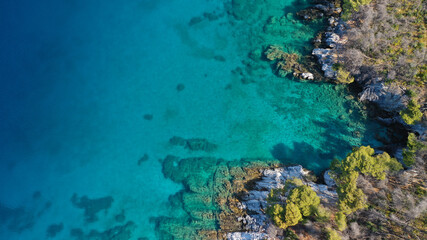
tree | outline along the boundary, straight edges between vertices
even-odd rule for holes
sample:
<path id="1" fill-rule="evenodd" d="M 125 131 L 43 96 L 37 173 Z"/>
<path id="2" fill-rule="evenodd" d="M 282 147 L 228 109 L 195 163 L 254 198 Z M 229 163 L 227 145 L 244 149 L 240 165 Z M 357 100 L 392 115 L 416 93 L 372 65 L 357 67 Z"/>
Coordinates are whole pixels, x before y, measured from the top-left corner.
<path id="1" fill-rule="evenodd" d="M 413 133 L 408 134 L 407 148 L 403 150 L 403 162 L 407 167 L 412 166 L 415 162 L 416 153 L 420 150 L 425 149 L 427 148 L 426 144 L 425 144 L 417 139 L 416 135 Z"/>
<path id="2" fill-rule="evenodd" d="M 356 211 L 360 209 L 366 208 L 366 198 L 362 190 L 357 188 L 356 182 L 359 175 L 359 173 L 355 171 L 345 174 L 345 176 L 341 176 L 338 182 L 338 186 L 337 191 L 339 199 L 339 208 L 341 212 L 345 214 L 349 214 Z"/>
<path id="3" fill-rule="evenodd" d="M 282 205 L 278 204 L 274 204 L 274 205 L 268 207 L 267 209 L 267 213 L 271 218 L 274 224 L 280 228 L 284 228 L 283 229 L 287 228 L 287 224 L 285 222 L 285 211 Z"/>
<path id="4" fill-rule="evenodd" d="M 343 0 L 343 11 L 344 9 L 343 16 L 344 18 L 348 18 L 350 14 L 354 11 L 358 11 L 360 6 L 369 4 L 372 1 L 370 0 Z"/>
<path id="5" fill-rule="evenodd" d="M 286 225 L 289 226 L 293 226 L 297 224 L 302 218 L 301 212 L 300 211 L 297 205 L 291 202 L 288 202 L 286 206 L 285 219 Z"/>
<path id="6" fill-rule="evenodd" d="M 421 120 L 422 116 L 422 112 L 420 110 L 420 105 L 415 101 L 411 99 L 408 104 L 407 108 L 401 111 L 400 110 L 400 115 L 405 122 L 406 123 L 410 125 L 411 125 Z"/>
<path id="7" fill-rule="evenodd" d="M 334 165 L 335 170 L 338 175 L 336 181 L 338 186 L 337 191 L 339 198 L 339 207 L 343 214 L 349 214 L 353 212 L 366 207 L 366 201 L 365 196 L 362 190 L 357 188 L 357 180 L 360 172 L 367 175 L 370 175 L 379 179 L 384 179 L 386 174 L 385 172 L 389 170 L 397 170 L 402 169 L 401 164 L 396 159 L 392 158 L 386 153 L 374 155 L 375 152 L 373 148 L 362 146 L 363 147 L 353 149 L 339 165 L 335 162 Z"/>
<path id="8" fill-rule="evenodd" d="M 370 175 L 377 178 L 381 180 L 385 178 L 385 171 L 392 170 L 398 170 L 402 169 L 401 164 L 395 159 L 390 157 L 388 153 L 385 152 L 374 156 L 375 150 L 368 146 L 363 146 L 352 151 L 342 162 L 340 171 L 345 172 L 349 172 L 357 170 L 364 174 Z"/>
<path id="9" fill-rule="evenodd" d="M 320 203 L 320 199 L 317 195 L 311 188 L 311 187 L 306 185 L 302 185 L 292 190 L 287 202 L 293 203 L 298 207 L 301 212 L 303 216 L 309 216 L 313 213 L 314 209 L 314 207 L 317 207 Z"/>

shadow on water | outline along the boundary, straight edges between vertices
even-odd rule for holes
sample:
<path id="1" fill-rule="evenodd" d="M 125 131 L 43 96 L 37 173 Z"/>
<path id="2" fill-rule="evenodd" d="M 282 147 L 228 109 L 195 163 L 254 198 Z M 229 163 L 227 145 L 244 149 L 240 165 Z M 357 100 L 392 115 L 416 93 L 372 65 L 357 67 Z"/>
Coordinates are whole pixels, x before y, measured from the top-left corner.
<path id="1" fill-rule="evenodd" d="M 274 158 L 287 165 L 294 164 L 298 164 L 319 174 L 324 170 L 329 167 L 330 161 L 335 158 L 344 158 L 348 152 L 350 152 L 352 148 L 358 146 L 360 142 L 366 142 L 362 139 L 365 137 L 363 133 L 350 128 L 348 122 L 329 117 L 324 121 L 313 120 L 313 125 L 322 129 L 322 133 L 317 137 L 322 140 L 319 144 L 315 146 L 305 141 L 298 142 L 294 141 L 290 146 L 283 143 L 279 143 L 273 146 L 270 152 Z M 355 132 L 359 132 L 356 136 Z"/>
<path id="2" fill-rule="evenodd" d="M 290 147 L 282 143 L 277 144 L 271 149 L 271 153 L 273 157 L 282 162 L 283 164 L 288 165 L 298 164 L 308 169 L 313 170 L 318 175 L 323 169 L 327 167 L 326 163 L 329 159 L 333 158 L 334 154 L 330 152 L 325 152 L 319 148 L 315 148 L 311 145 L 305 142 L 293 142 L 292 146 Z"/>

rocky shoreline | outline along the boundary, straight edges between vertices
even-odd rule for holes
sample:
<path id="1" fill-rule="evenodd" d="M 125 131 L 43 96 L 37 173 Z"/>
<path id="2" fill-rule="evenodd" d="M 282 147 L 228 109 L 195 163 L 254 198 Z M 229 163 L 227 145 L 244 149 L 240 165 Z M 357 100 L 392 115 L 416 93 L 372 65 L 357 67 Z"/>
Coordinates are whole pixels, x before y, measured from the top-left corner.
<path id="1" fill-rule="evenodd" d="M 327 181 L 330 185 L 320 184 L 313 182 L 316 177 L 299 165 L 295 166 L 275 168 L 260 169 L 261 177 L 246 191 L 238 195 L 237 201 L 239 207 L 242 211 L 234 217 L 242 224 L 241 227 L 244 232 L 232 232 L 227 234 L 227 239 L 237 240 L 246 239 L 275 239 L 284 236 L 284 230 L 277 227 L 273 224 L 265 213 L 267 209 L 267 199 L 270 192 L 274 189 L 281 189 L 285 187 L 287 180 L 300 179 L 302 183 L 311 187 L 320 198 L 322 204 L 327 205 L 332 208 L 337 204 L 338 197 L 333 180 Z M 281 201 L 287 201 L 284 197 Z"/>
<path id="2" fill-rule="evenodd" d="M 364 76 L 362 77 L 356 77 L 354 83 L 358 100 L 368 105 L 370 109 L 370 114 L 385 126 L 391 129 L 391 131 L 400 135 L 395 141 L 386 148 L 394 156 L 400 158 L 399 153 L 406 145 L 406 141 L 408 132 L 415 132 L 422 139 L 427 139 L 427 127 L 421 123 L 412 125 L 408 125 L 399 115 L 399 112 L 404 109 L 410 100 L 406 93 L 407 89 L 400 85 L 394 83 L 390 84 L 385 84 L 384 79 L 374 76 L 368 77 Z M 318 9 L 322 9 L 323 16 L 327 16 L 329 25 L 324 33 L 322 38 L 317 38 L 313 44 L 318 47 L 312 50 L 312 55 L 315 56 L 324 74 L 324 77 L 328 79 L 337 80 L 337 71 L 334 67 L 340 64 L 348 64 L 343 57 L 342 51 L 348 41 L 347 32 L 353 27 L 349 23 L 339 18 L 336 14 L 341 12 L 341 8 L 337 8 L 334 1 L 319 1 L 323 3 L 322 7 L 316 7 L 317 10 L 313 12 L 304 11 L 303 19 L 313 19 L 312 15 L 318 16 Z"/>
<path id="3" fill-rule="evenodd" d="M 257 181 L 250 184 L 250 188 L 236 198 L 240 211 L 235 214 L 235 219 L 242 224 L 239 231 L 227 231 L 227 239 L 237 240 L 250 239 L 289 239 L 284 230 L 276 227 L 266 215 L 268 193 L 273 189 L 280 189 L 284 187 L 286 180 L 297 178 L 302 180 L 304 184 L 310 186 L 321 199 L 322 203 L 337 212 L 336 205 L 338 198 L 335 181 L 329 175 L 329 170 L 324 173 L 323 180 L 327 185 L 314 182 L 312 177 L 307 179 L 309 173 L 300 166 L 260 169 L 261 176 Z M 385 84 L 383 79 L 376 76 L 367 77 L 355 77 L 354 85 L 357 90 L 358 100 L 368 105 L 371 114 L 389 130 L 392 140 L 377 151 L 386 151 L 401 162 L 403 161 L 402 151 L 406 146 L 407 137 L 409 132 L 413 132 L 417 134 L 420 140 L 427 140 L 427 127 L 421 123 L 413 125 L 409 125 L 399 116 L 399 112 L 404 109 L 410 99 L 406 94 L 407 89 L 399 84 Z M 315 48 L 312 52 L 326 79 L 337 80 L 339 74 L 335 65 L 347 64 L 341 54 L 348 41 L 347 31 L 352 27 L 350 23 L 340 18 L 341 9 L 339 1 L 326 1 L 314 1 L 315 5 L 296 13 L 300 18 L 308 21 L 324 17 L 328 18 L 328 27 L 321 37 L 317 37 L 314 41 Z M 265 53 L 268 60 L 280 60 L 290 58 L 274 46 L 270 46 Z M 301 68 L 293 68 L 294 76 L 302 79 L 313 80 L 313 74 L 309 72 L 301 72 Z M 409 169 L 401 173 L 400 177 L 409 174 L 413 174 L 413 170 Z M 277 68 L 284 67 L 278 64 Z M 418 177 L 418 173 L 412 177 Z"/>

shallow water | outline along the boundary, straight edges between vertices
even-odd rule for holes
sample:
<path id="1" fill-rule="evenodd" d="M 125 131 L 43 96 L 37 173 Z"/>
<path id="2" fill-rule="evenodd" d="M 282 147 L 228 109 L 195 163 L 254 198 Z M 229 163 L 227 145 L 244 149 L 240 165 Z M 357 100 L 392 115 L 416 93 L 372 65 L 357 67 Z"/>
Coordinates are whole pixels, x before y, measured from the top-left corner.
<path id="1" fill-rule="evenodd" d="M 81 229 L 85 234 L 94 229 L 101 232 L 129 221 L 135 222 L 131 239 L 145 238 L 167 238 L 171 234 L 164 228 L 166 220 L 190 221 L 188 209 L 182 211 L 181 198 L 172 196 L 183 189 L 182 183 L 186 179 L 203 179 L 211 174 L 222 161 L 214 160 L 203 163 L 204 176 L 194 176 L 194 171 L 176 173 L 175 165 L 166 165 L 164 159 L 169 153 L 183 158 L 194 157 L 221 158 L 239 165 L 242 158 L 277 159 L 286 164 L 298 163 L 318 173 L 328 166 L 331 159 L 344 156 L 352 147 L 362 144 L 378 145 L 373 136 L 383 131 L 377 124 L 368 120 L 357 102 L 346 99 L 346 89 L 334 85 L 305 82 L 275 76 L 268 62 L 260 58 L 261 51 L 270 44 L 280 44 L 288 51 L 306 53 L 310 51 L 310 40 L 323 23 L 305 24 L 293 18 L 295 11 L 306 6 L 306 1 L 272 0 L 237 1 L 217 0 L 194 1 L 186 0 L 133 0 L 124 2 L 112 1 L 20 1 L 0 2 L 0 27 L 2 31 L 0 61 L 1 98 L 0 115 L 0 239 L 46 239 L 48 226 L 61 223 L 63 227 L 51 238 L 60 239 L 83 239 L 70 235 L 71 229 Z M 84 211 L 71 202 L 73 194 L 94 199 L 111 196 L 114 201 L 95 214 L 96 221 L 85 219 Z M 204 139 L 218 146 L 212 152 L 193 151 L 168 143 L 173 136 Z M 200 226 L 192 225 L 181 231 L 217 227 L 215 222 Z M 183 175 L 183 179 L 165 178 L 164 173 Z M 124 211 L 125 220 L 118 217 Z M 185 194 L 192 191 L 184 189 Z"/>

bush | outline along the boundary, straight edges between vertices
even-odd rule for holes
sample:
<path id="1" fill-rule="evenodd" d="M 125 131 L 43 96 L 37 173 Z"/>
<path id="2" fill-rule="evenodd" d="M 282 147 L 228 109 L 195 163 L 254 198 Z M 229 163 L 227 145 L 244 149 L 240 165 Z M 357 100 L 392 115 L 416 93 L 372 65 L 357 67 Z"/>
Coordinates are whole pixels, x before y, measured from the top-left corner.
<path id="1" fill-rule="evenodd" d="M 303 185 L 294 189 L 293 189 L 287 201 L 287 202 L 292 203 L 294 203 L 299 209 L 303 216 L 309 216 L 313 214 L 314 212 L 315 207 L 319 206 L 320 202 L 320 198 L 317 195 L 311 188 L 310 186 Z"/>
<path id="2" fill-rule="evenodd" d="M 285 219 L 286 225 L 289 226 L 293 226 L 297 224 L 302 218 L 301 212 L 300 211 L 297 205 L 291 202 L 288 202 L 286 206 Z"/>
<path id="3" fill-rule="evenodd" d="M 354 81 L 354 77 L 352 77 L 350 73 L 341 66 L 336 66 L 338 67 L 334 67 L 334 71 L 335 69 L 337 73 L 336 78 L 338 83 L 348 84 L 353 82 Z"/>
<path id="4" fill-rule="evenodd" d="M 339 211 L 335 217 L 335 221 L 337 225 L 338 229 L 338 230 L 342 231 L 346 229 L 347 225 L 346 221 L 346 217 L 344 213 L 340 212 Z"/>
<path id="5" fill-rule="evenodd" d="M 406 109 L 405 109 L 399 112 L 402 118 L 407 124 L 411 125 L 421 120 L 423 114 L 422 113 L 420 110 L 420 106 L 416 101 L 412 100 L 410 100 Z"/>
<path id="6" fill-rule="evenodd" d="M 427 149 L 427 145 L 420 141 L 419 141 L 414 133 L 411 133 L 408 135 L 407 148 L 403 150 L 403 162 L 407 167 L 412 166 L 415 162 L 416 153 L 421 150 L 426 149 Z"/>
<path id="7" fill-rule="evenodd" d="M 268 207 L 267 209 L 267 213 L 270 217 L 275 225 L 279 227 L 284 229 L 288 227 L 287 226 L 285 223 L 285 215 L 283 206 L 279 204 L 275 204 L 273 205 Z"/>
<path id="8" fill-rule="evenodd" d="M 331 215 L 329 211 L 321 205 L 320 205 L 316 207 L 313 207 L 313 211 L 316 221 L 321 222 L 327 222 L 330 218 Z"/>
<path id="9" fill-rule="evenodd" d="M 271 218 L 274 224 L 279 227 L 284 229 L 290 226 L 294 226 L 301 220 L 303 216 L 309 216 L 317 211 L 320 212 L 319 208 L 320 200 L 316 193 L 312 190 L 310 186 L 302 185 L 293 189 L 292 189 L 286 202 L 286 208 L 282 205 L 278 204 L 270 205 L 267 209 L 267 213 Z M 287 182 L 290 186 L 292 184 L 299 185 L 300 181 L 294 179 Z M 276 198 L 274 191 L 270 193 L 269 199 Z M 325 209 L 321 214 L 326 211 Z"/>
<path id="10" fill-rule="evenodd" d="M 374 156 L 374 149 L 368 146 L 361 146 L 363 147 L 353 149 L 353 152 L 349 153 L 345 159 L 340 163 L 336 161 L 333 162 L 334 171 L 338 174 L 336 181 L 338 186 L 337 191 L 339 198 L 339 209 L 345 214 L 349 214 L 353 212 L 366 207 L 366 201 L 365 196 L 362 190 L 357 188 L 357 180 L 360 172 L 375 177 L 380 180 L 385 178 L 386 172 L 388 170 L 398 170 L 403 169 L 401 165 L 396 159 L 392 158 L 385 152 Z"/>
<path id="11" fill-rule="evenodd" d="M 347 173 L 343 176 L 341 176 L 339 181 L 337 191 L 339 199 L 339 208 L 341 212 L 345 214 L 349 214 L 356 211 L 367 207 L 366 202 L 366 198 L 362 190 L 357 188 L 356 182 L 359 175 L 359 173 L 355 171 L 351 171 L 353 172 Z"/>
<path id="12" fill-rule="evenodd" d="M 341 240 L 341 239 L 340 235 L 334 230 L 329 228 L 325 230 L 327 231 L 326 232 L 327 240 Z"/>
<path id="13" fill-rule="evenodd" d="M 359 11 L 359 8 L 360 6 L 369 4 L 372 1 L 370 0 L 343 0 L 343 16 L 344 18 L 348 18 L 350 14 L 354 11 Z"/>

